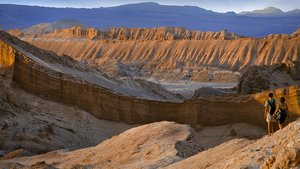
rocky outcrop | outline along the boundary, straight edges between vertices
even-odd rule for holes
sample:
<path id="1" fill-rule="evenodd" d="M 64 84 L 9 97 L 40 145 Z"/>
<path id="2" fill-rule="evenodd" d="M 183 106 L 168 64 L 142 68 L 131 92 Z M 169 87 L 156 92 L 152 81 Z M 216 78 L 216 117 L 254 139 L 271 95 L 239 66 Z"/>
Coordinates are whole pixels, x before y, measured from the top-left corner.
<path id="1" fill-rule="evenodd" d="M 210 87 L 204 87 L 197 89 L 194 93 L 193 98 L 199 98 L 205 96 L 217 95 L 221 95 L 225 93 L 225 92 L 219 89 L 215 89 Z"/>
<path id="2" fill-rule="evenodd" d="M 296 69 L 296 66 L 289 66 L 286 64 L 279 64 L 281 65 L 276 64 L 278 65 L 260 66 L 251 66 L 247 68 L 240 79 L 240 81 L 238 87 L 238 92 L 242 94 L 252 94 L 260 92 L 271 89 L 282 88 L 287 87 L 293 85 L 299 85 L 300 81 L 294 81 L 298 79 L 296 78 L 300 72 L 300 71 Z"/>
<path id="3" fill-rule="evenodd" d="M 243 96 L 233 95 L 218 97 L 219 96 L 203 98 L 195 100 L 191 100 L 181 103 L 166 102 L 147 100 L 120 94 L 84 80 L 76 78 L 69 74 L 65 74 L 53 69 L 45 67 L 45 63 L 38 60 L 44 58 L 50 62 L 55 62 L 55 58 L 59 61 L 55 64 L 64 64 L 64 59 L 57 59 L 60 57 L 56 56 L 48 58 L 43 55 L 37 54 L 35 56 L 30 55 L 19 48 L 14 50 L 14 56 L 15 54 L 14 67 L 13 82 L 17 84 L 27 91 L 48 99 L 81 108 L 89 112 L 98 118 L 116 121 L 122 121 L 128 123 L 147 123 L 164 120 L 169 120 L 189 124 L 195 126 L 198 124 L 206 126 L 210 126 L 241 122 L 265 126 L 263 115 L 263 105 L 264 101 L 267 97 L 267 92 L 256 95 L 249 95 Z M 290 105 L 290 110 L 291 120 L 300 115 L 299 104 L 299 85 L 285 89 L 284 93 Z M 13 40 L 5 39 L 0 44 L 12 43 Z M 282 95 L 282 88 L 274 91 L 278 96 Z M 68 66 L 76 68 L 76 64 Z M 0 57 L 7 57 L 5 54 Z M 32 51 L 39 51 L 37 49 Z M 47 52 L 44 52 L 47 56 Z"/>
<path id="4" fill-rule="evenodd" d="M 289 63 L 288 66 L 288 70 L 289 70 L 291 75 L 294 80 L 300 80 L 300 61 L 293 61 Z"/>
<path id="5" fill-rule="evenodd" d="M 298 28 L 295 32 L 289 35 L 290 34 L 271 34 L 265 37 L 262 38 L 265 39 L 271 39 L 269 40 L 274 39 L 272 40 L 277 39 L 289 39 L 300 40 L 300 28 Z"/>
<path id="6" fill-rule="evenodd" d="M 264 169 L 275 168 L 280 168 L 284 169 L 293 168 L 298 168 L 300 164 L 300 136 L 299 138 L 300 121 L 298 120 L 285 128 L 277 132 L 270 137 L 266 136 L 256 141 L 251 141 L 244 139 L 237 139 L 229 141 L 209 150 L 201 152 L 194 156 L 173 164 L 166 167 L 172 169 L 178 169 L 185 168 L 189 169 L 200 168 L 214 169 L 247 168 L 260 168 Z"/>
<path id="7" fill-rule="evenodd" d="M 55 30 L 53 34 L 54 34 L 53 37 L 58 36 L 55 34 L 58 34 L 59 36 L 59 34 L 67 36 L 81 37 L 86 38 L 84 37 L 91 38 L 95 38 L 95 37 L 100 35 L 101 33 L 97 31 L 98 30 L 92 28 L 88 28 L 86 29 L 79 26 L 76 26 L 70 29 Z"/>
<path id="8" fill-rule="evenodd" d="M 21 37 L 25 34 L 21 31 L 22 30 L 16 29 L 12 30 L 8 30 L 7 32 L 12 35 L 14 36 Z"/>
<path id="9" fill-rule="evenodd" d="M 251 67 L 250 67 L 244 72 L 242 77 L 241 78 L 238 89 L 238 92 L 242 94 L 250 94 L 257 93 L 262 91 L 267 90 L 270 88 L 270 81 L 269 81 L 271 74 L 266 73 L 268 72 L 263 72 L 263 70 L 266 70 L 262 67 L 257 66 L 253 66 Z"/>

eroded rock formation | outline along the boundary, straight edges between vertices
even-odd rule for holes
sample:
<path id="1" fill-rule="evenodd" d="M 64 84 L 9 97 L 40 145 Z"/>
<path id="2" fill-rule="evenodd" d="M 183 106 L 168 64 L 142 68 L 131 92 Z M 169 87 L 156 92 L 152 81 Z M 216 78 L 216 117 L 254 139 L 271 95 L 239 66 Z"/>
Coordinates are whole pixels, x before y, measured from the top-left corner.
<path id="1" fill-rule="evenodd" d="M 124 29 L 121 28 L 109 30 L 112 32 L 106 38 L 97 40 L 66 40 L 66 38 L 60 39 L 60 38 L 50 34 L 37 38 L 33 38 L 24 39 L 41 48 L 53 51 L 59 54 L 66 54 L 78 60 L 82 60 L 92 64 L 95 64 L 101 67 L 107 65 L 113 58 L 124 64 L 129 65 L 133 63 L 140 65 L 139 67 L 146 69 L 160 70 L 181 69 L 194 69 L 200 66 L 209 66 L 222 68 L 232 70 L 243 70 L 252 65 L 270 65 L 283 63 L 287 63 L 300 60 L 299 55 L 300 41 L 296 38 L 257 38 L 230 38 L 231 40 L 223 40 L 223 38 L 218 38 L 220 33 L 195 33 L 195 38 L 189 38 L 191 33 L 185 30 L 181 31 L 175 31 L 180 28 L 173 28 L 174 36 L 179 38 L 171 38 L 171 41 L 166 40 L 170 34 L 166 28 L 148 29 Z M 124 31 L 125 40 L 120 40 L 123 34 Z M 297 33 L 290 36 L 298 37 Z"/>

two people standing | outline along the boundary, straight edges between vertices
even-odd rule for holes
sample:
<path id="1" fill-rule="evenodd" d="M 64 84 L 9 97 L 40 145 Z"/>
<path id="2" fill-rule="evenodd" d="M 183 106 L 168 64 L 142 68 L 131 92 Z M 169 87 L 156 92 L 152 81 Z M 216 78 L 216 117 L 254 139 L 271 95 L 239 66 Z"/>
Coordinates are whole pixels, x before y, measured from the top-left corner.
<path id="1" fill-rule="evenodd" d="M 281 97 L 279 103 L 278 102 L 276 98 L 274 97 L 273 93 L 269 93 L 269 97 L 265 102 L 265 107 L 264 116 L 268 125 L 268 134 L 269 136 L 274 133 L 274 124 L 277 120 L 280 129 L 283 129 L 285 120 L 287 116 L 288 110 L 288 106 L 286 102 L 284 97 Z"/>

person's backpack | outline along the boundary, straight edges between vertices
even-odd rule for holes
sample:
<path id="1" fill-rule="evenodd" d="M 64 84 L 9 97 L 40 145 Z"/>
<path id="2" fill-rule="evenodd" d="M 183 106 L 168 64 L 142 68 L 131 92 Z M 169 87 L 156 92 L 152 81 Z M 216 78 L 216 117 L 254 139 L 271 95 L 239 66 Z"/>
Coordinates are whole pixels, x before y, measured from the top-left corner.
<path id="1" fill-rule="evenodd" d="M 275 112 L 276 110 L 276 103 L 274 99 L 270 100 L 272 101 L 268 100 L 269 108 L 269 112 L 272 116 Z"/>

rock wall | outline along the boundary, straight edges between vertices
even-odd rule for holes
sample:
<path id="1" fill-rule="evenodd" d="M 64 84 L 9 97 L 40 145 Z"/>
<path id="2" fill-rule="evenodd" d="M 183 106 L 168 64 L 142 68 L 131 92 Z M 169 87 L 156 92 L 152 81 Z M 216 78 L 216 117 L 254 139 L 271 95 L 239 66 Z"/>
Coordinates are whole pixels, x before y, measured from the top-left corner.
<path id="1" fill-rule="evenodd" d="M 264 126 L 265 124 L 263 117 L 263 103 L 267 96 L 267 92 L 255 95 L 237 96 L 239 95 L 217 96 L 191 100 L 181 103 L 164 102 L 138 99 L 138 98 L 121 95 L 84 81 L 46 68 L 28 57 L 21 51 L 13 50 L 15 56 L 14 67 L 13 82 L 25 90 L 51 100 L 63 103 L 81 108 L 89 112 L 98 118 L 129 123 L 148 123 L 156 121 L 167 120 L 189 124 L 193 126 L 200 125 L 209 126 L 220 125 L 243 122 Z M 291 120 L 300 115 L 300 86 L 284 89 L 276 90 L 277 95 L 285 95 L 290 105 L 291 116 Z M 1 58 L 10 56 L 8 51 L 1 53 Z M 11 50 L 10 48 L 5 48 L 4 50 Z"/>

